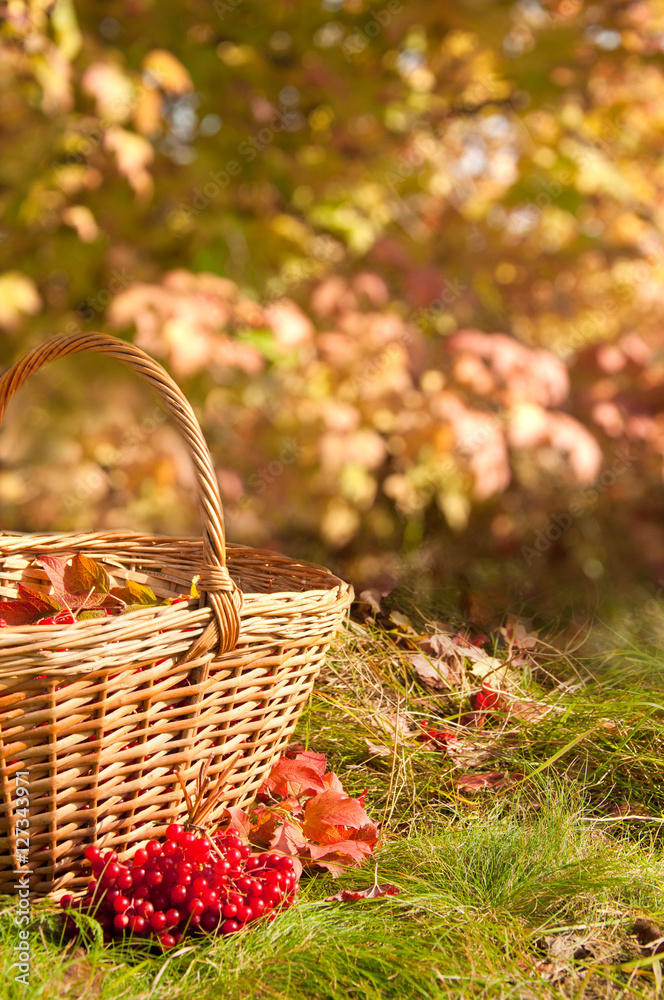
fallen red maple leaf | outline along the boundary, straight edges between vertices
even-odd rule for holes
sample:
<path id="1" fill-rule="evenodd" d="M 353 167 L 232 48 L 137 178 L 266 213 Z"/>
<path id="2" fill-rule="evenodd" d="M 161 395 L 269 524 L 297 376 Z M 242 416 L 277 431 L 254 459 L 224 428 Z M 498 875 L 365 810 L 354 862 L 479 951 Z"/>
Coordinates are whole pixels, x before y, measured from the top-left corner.
<path id="1" fill-rule="evenodd" d="M 349 827 L 355 829 L 359 829 L 369 824 L 370 820 L 367 814 L 358 801 L 335 789 L 328 789 L 307 799 L 304 809 L 304 817 L 303 832 L 308 839 L 320 842 L 330 827 Z"/>
<path id="2" fill-rule="evenodd" d="M 323 780 L 327 765 L 325 755 L 308 751 L 304 751 L 292 759 L 281 757 L 270 773 L 262 788 L 277 796 L 286 797 L 292 795 L 297 797 L 306 796 L 325 791 L 327 786 Z"/>
<path id="3" fill-rule="evenodd" d="M 496 691 L 488 685 L 484 684 L 480 690 L 471 696 L 471 704 L 473 709 L 477 711 L 484 711 L 488 712 L 497 709 L 499 710 L 504 707 L 504 702 L 500 693 Z"/>
<path id="4" fill-rule="evenodd" d="M 232 829 L 249 838 L 252 843 L 298 858 L 306 865 L 326 868 L 336 875 L 351 866 L 359 864 L 373 851 L 378 839 L 378 831 L 363 807 L 364 792 L 361 799 L 352 798 L 345 793 L 338 777 L 333 772 L 326 772 L 326 756 L 305 750 L 293 756 L 280 758 L 256 797 L 260 801 L 247 811 L 237 808 L 226 809 L 227 821 L 222 830 Z"/>
<path id="5" fill-rule="evenodd" d="M 361 890 L 344 890 L 332 896 L 326 898 L 327 902 L 335 901 L 352 902 L 364 899 L 374 899 L 389 896 L 393 896 L 399 894 L 402 890 L 389 883 L 383 883 L 381 884 L 376 884 L 369 889 Z"/>

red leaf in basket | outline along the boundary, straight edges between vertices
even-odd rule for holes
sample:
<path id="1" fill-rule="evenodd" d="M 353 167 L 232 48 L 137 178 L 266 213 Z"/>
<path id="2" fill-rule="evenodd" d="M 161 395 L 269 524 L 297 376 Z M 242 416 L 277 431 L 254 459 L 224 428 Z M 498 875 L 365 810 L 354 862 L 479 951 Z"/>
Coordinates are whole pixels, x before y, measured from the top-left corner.
<path id="1" fill-rule="evenodd" d="M 291 759 L 282 757 L 277 763 L 264 783 L 263 788 L 274 795 L 286 797 L 293 795 L 297 797 L 305 796 L 325 791 L 326 785 L 323 780 L 327 765 L 325 755 L 306 751 Z"/>
<path id="2" fill-rule="evenodd" d="M 358 801 L 334 789 L 329 789 L 310 798 L 305 805 L 303 830 L 307 839 L 319 842 L 324 838 L 327 831 L 330 827 L 349 827 L 357 830 L 369 824 L 370 820 L 367 814 Z"/>
<path id="3" fill-rule="evenodd" d="M 40 557 L 38 561 L 44 569 L 54 589 L 62 591 L 67 589 L 64 582 L 64 574 L 67 563 L 66 560 L 59 557 L 46 555 Z"/>
<path id="4" fill-rule="evenodd" d="M 39 560 L 52 584 L 53 594 L 39 596 L 48 596 L 58 602 L 58 609 L 66 608 L 75 613 L 83 608 L 87 609 L 100 607 L 107 601 L 108 585 L 108 577 L 105 571 L 92 560 L 78 554 L 72 560 L 71 566 L 63 559 L 53 556 L 42 556 Z"/>
<path id="5" fill-rule="evenodd" d="M 374 899 L 389 896 L 393 896 L 399 894 L 402 890 L 390 883 L 383 883 L 377 884 L 368 889 L 355 891 L 353 890 L 343 890 L 335 895 L 326 898 L 326 901 L 337 901 L 352 902 L 364 899 Z"/>
<path id="6" fill-rule="evenodd" d="M 4 620 L 9 626 L 15 626 L 35 623 L 44 616 L 44 611 L 37 608 L 34 604 L 27 600 L 16 600 L 7 602 L 0 602 L 0 618 Z"/>
<path id="7" fill-rule="evenodd" d="M 61 604 L 52 596 L 41 592 L 29 586 L 19 583 L 18 586 L 19 600 L 28 601 L 42 616 L 63 610 Z"/>

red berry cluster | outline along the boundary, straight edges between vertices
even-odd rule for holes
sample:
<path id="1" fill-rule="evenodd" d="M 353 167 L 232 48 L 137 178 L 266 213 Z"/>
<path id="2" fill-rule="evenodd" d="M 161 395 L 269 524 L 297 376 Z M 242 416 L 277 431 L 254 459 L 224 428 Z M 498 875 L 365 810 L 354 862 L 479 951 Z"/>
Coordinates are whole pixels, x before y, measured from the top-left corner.
<path id="1" fill-rule="evenodd" d="M 231 934 L 258 918 L 274 919 L 275 911 L 290 906 L 297 891 L 298 876 L 291 858 L 274 853 L 252 853 L 252 849 L 233 834 L 217 834 L 211 840 L 206 836 L 173 823 L 166 829 L 166 841 L 150 840 L 144 848 L 137 849 L 130 864 L 120 864 L 115 851 L 101 852 L 97 846 L 89 846 L 85 853 L 93 873 L 84 898 L 77 900 L 70 893 L 61 898 L 66 934 L 75 935 L 79 931 L 69 911 L 77 910 L 94 917 L 102 927 L 105 941 L 126 936 L 151 940 L 167 949 L 175 946 L 188 931 Z"/>

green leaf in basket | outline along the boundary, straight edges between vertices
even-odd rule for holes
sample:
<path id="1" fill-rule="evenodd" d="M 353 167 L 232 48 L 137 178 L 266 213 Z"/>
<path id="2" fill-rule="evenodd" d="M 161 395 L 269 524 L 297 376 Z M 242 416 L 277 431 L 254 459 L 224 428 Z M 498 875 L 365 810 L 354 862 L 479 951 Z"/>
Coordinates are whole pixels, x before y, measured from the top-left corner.
<path id="1" fill-rule="evenodd" d="M 147 607 L 152 606 L 157 606 L 157 601 L 153 605 L 149 605 L 146 603 L 142 603 L 127 604 L 122 610 L 123 614 L 130 612 L 139 610 L 143 610 Z"/>
<path id="2" fill-rule="evenodd" d="M 159 604 L 158 599 L 150 587 L 128 579 L 124 588 L 111 588 L 110 593 L 113 597 L 117 597 L 127 605 L 131 604 L 141 606 L 155 606 Z"/>
<path id="3" fill-rule="evenodd" d="M 103 594 L 108 593 L 110 583 L 108 575 L 103 567 L 83 554 L 77 553 L 72 560 L 70 564 L 65 566 L 63 577 L 64 589 L 73 593 L 86 593 L 90 591 Z"/>
<path id="4" fill-rule="evenodd" d="M 84 620 L 100 618 L 106 618 L 107 616 L 105 611 L 99 608 L 94 609 L 86 609 L 80 612 L 77 616 L 77 620 Z"/>

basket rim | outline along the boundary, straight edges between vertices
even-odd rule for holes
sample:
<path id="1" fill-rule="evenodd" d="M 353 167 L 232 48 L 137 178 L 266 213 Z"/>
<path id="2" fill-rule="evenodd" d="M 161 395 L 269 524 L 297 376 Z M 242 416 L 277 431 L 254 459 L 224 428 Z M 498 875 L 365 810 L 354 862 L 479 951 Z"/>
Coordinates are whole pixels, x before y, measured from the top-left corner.
<path id="1" fill-rule="evenodd" d="M 136 545 L 135 561 L 140 562 L 139 544 L 148 550 L 188 548 L 190 553 L 183 553 L 183 561 L 196 555 L 200 549 L 202 562 L 203 539 L 199 536 L 175 536 L 152 534 L 130 530 L 119 532 L 25 532 L 7 531 L 0 529 L 0 567 L 4 558 L 14 555 L 59 551 L 72 554 L 76 552 L 99 547 L 108 552 L 114 551 L 121 552 L 126 543 Z M 280 594 L 296 594 L 300 596 L 310 591 L 332 590 L 339 586 L 342 590 L 353 590 L 352 585 L 321 564 L 295 558 L 271 549 L 259 548 L 240 543 L 226 542 L 229 557 L 253 556 L 265 561 L 266 567 L 286 568 L 292 571 L 310 571 L 322 580 L 329 581 L 329 586 L 312 587 L 307 590 L 289 591 L 274 591 L 269 594 L 245 592 L 245 599 L 255 596 L 276 596 Z M 6 541 L 14 543 L 7 546 Z"/>

